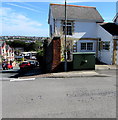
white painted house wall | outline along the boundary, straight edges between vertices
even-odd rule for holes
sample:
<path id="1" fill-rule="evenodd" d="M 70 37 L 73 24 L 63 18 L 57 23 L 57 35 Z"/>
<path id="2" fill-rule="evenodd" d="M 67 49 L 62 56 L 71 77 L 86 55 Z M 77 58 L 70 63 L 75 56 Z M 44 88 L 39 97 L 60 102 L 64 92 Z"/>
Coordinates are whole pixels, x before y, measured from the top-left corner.
<path id="1" fill-rule="evenodd" d="M 50 16 L 49 23 L 50 27 L 49 25 L 50 37 L 51 35 L 50 25 L 52 28 L 52 34 L 54 34 L 54 20 L 51 12 L 50 11 Z"/>
<path id="2" fill-rule="evenodd" d="M 97 32 L 96 28 L 97 26 L 95 22 L 82 22 L 76 21 L 74 25 L 74 34 L 72 35 L 73 39 L 74 37 L 77 38 L 96 38 L 97 36 Z"/>
<path id="3" fill-rule="evenodd" d="M 98 27 L 97 31 L 98 30 L 97 34 L 98 32 L 98 38 L 101 38 L 101 41 L 110 41 L 110 50 L 102 50 L 98 52 L 99 57 L 100 61 L 105 63 L 108 64 L 112 64 L 113 54 L 113 39 L 111 34 L 109 33 L 103 28 L 98 24 L 97 27 L 98 25 L 97 29 Z"/>
<path id="4" fill-rule="evenodd" d="M 68 34 L 67 37 L 78 38 L 97 38 L 97 31 L 96 27 L 97 29 L 97 24 L 94 22 L 81 22 L 78 21 L 74 22 L 74 31 L 73 35 L 69 36 Z M 60 20 L 56 20 L 55 23 L 55 31 L 56 35 L 62 35 L 62 31 L 60 30 L 62 29 L 61 26 L 62 28 L 61 21 Z"/>

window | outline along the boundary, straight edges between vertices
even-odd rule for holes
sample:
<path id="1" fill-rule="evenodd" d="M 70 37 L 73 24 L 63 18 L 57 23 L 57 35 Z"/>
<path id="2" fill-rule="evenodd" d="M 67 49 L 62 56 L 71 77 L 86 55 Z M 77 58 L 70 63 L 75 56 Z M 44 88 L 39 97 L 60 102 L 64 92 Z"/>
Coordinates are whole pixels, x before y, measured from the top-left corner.
<path id="1" fill-rule="evenodd" d="M 86 50 L 86 43 L 81 43 L 81 50 Z"/>
<path id="2" fill-rule="evenodd" d="M 116 50 L 118 50 L 118 40 L 116 43 Z"/>
<path id="3" fill-rule="evenodd" d="M 93 43 L 87 43 L 87 50 L 93 50 Z"/>
<path id="4" fill-rule="evenodd" d="M 110 42 L 103 42 L 103 50 L 109 50 L 110 46 Z"/>
<path id="5" fill-rule="evenodd" d="M 72 35 L 72 22 L 67 22 L 66 25 L 66 35 Z M 63 22 L 63 32 L 65 35 L 65 22 Z"/>
<path id="6" fill-rule="evenodd" d="M 81 43 L 81 50 L 85 50 L 92 51 L 93 49 L 93 43 L 87 42 L 89 43 Z"/>

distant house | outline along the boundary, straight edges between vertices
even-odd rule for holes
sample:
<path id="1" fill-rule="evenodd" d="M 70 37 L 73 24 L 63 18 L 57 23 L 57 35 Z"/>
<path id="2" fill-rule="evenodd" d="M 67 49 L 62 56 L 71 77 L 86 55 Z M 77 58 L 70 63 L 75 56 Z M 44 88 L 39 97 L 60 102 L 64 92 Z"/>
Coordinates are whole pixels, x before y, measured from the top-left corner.
<path id="1" fill-rule="evenodd" d="M 72 53 L 77 52 L 95 52 L 96 58 L 97 58 L 102 62 L 106 63 L 107 64 L 117 64 L 113 61 L 115 53 L 114 55 L 112 48 L 114 47 L 113 39 L 110 38 L 114 37 L 114 40 L 117 35 L 113 34 L 113 30 L 114 32 L 116 28 L 117 30 L 117 26 L 113 23 L 111 27 L 113 27 L 112 32 L 109 31 L 105 26 L 104 21 L 102 17 L 99 13 L 95 7 L 84 6 L 72 5 L 68 5 L 66 6 L 67 12 L 67 20 L 66 25 L 67 27 L 66 32 L 67 44 L 66 42 L 67 52 L 67 60 L 72 61 Z M 53 51 L 52 52 L 52 65 L 54 69 L 58 64 L 64 60 L 64 51 L 65 27 L 65 5 L 63 4 L 50 4 L 49 11 L 49 15 L 48 24 L 49 22 L 50 35 L 52 42 Z M 107 23 L 108 27 L 110 24 L 108 25 Z"/>
<path id="2" fill-rule="evenodd" d="M 2 61 L 11 62 L 9 61 L 14 61 L 14 49 L 12 48 L 8 45 L 7 45 L 5 41 L 0 41 L 0 54 L 2 58 Z"/>

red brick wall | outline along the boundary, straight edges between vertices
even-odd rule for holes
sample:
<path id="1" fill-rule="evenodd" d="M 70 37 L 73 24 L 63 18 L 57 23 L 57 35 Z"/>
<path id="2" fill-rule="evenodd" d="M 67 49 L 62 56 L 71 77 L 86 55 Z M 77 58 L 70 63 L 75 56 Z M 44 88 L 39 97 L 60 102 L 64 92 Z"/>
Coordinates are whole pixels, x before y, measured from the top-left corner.
<path id="1" fill-rule="evenodd" d="M 61 42 L 60 38 L 55 38 L 52 40 L 53 50 L 53 58 L 52 67 L 52 71 L 55 71 L 53 72 L 57 71 L 59 64 L 60 66 L 61 60 Z"/>

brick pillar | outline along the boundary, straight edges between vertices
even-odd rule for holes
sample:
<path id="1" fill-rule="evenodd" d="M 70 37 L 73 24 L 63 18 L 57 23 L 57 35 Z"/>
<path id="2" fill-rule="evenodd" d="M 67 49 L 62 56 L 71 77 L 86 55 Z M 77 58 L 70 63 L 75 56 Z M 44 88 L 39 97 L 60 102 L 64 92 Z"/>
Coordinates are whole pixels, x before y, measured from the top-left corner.
<path id="1" fill-rule="evenodd" d="M 52 46 L 53 50 L 53 55 L 52 68 L 53 73 L 54 72 L 58 71 L 60 63 L 61 63 L 61 41 L 59 37 L 57 38 L 53 38 L 52 42 L 53 48 Z"/>

